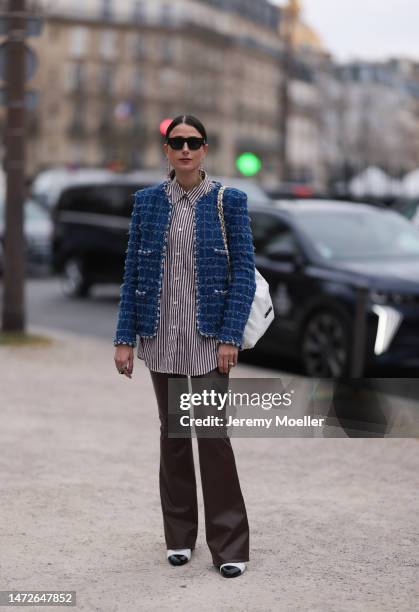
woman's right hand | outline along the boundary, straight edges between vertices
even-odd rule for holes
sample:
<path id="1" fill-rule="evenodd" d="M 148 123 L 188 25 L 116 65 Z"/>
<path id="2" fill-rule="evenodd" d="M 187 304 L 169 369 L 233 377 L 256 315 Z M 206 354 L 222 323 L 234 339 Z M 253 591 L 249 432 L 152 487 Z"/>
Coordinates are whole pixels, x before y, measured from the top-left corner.
<path id="1" fill-rule="evenodd" d="M 124 344 L 121 344 L 116 346 L 114 359 L 116 367 L 119 373 L 125 375 L 130 378 L 132 378 L 133 367 L 134 361 L 134 351 L 132 346 Z"/>

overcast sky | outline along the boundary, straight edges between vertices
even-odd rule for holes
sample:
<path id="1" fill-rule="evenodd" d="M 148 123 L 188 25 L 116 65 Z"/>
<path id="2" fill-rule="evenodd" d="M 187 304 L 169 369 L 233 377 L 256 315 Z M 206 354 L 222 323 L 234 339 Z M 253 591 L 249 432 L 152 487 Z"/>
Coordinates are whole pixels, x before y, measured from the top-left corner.
<path id="1" fill-rule="evenodd" d="M 302 0 L 304 11 L 304 20 L 313 27 L 320 35 L 326 46 L 338 60 L 344 61 L 355 58 L 370 59 L 385 59 L 391 56 L 401 56 L 419 61 L 419 0 Z M 284 0 L 270 0 L 275 4 L 285 4 Z"/>

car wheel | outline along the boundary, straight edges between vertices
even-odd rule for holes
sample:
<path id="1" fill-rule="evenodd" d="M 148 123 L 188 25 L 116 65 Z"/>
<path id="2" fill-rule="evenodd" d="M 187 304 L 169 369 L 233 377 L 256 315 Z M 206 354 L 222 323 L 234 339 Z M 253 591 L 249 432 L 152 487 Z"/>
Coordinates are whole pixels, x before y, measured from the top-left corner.
<path id="1" fill-rule="evenodd" d="M 342 315 L 331 310 L 322 310 L 311 315 L 306 324 L 303 332 L 300 351 L 302 360 L 306 374 L 310 376 L 321 377 L 340 377 L 349 375 L 350 363 L 350 340 L 349 327 Z"/>
<path id="2" fill-rule="evenodd" d="M 83 264 L 81 260 L 77 258 L 70 258 L 65 262 L 62 275 L 61 283 L 61 287 L 64 294 L 69 297 L 84 297 L 88 296 L 91 286 L 88 280 L 85 276 L 83 268 Z"/>

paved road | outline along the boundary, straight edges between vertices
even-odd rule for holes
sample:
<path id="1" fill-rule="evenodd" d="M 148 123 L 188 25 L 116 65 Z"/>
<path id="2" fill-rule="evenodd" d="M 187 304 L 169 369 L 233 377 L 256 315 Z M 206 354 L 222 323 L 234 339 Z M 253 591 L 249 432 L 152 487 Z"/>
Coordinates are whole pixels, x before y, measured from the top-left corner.
<path id="1" fill-rule="evenodd" d="M 49 326 L 55 329 L 90 335 L 96 337 L 106 339 L 111 343 L 116 323 L 117 309 L 119 297 L 119 285 L 94 286 L 91 297 L 85 299 L 81 298 L 71 299 L 64 297 L 61 291 L 58 277 L 48 277 L 41 279 L 30 279 L 27 283 L 26 289 L 27 301 L 27 314 L 29 323 Z M 245 351 L 239 355 L 242 362 L 286 372 L 301 374 L 301 367 L 296 363 L 288 359 L 280 358 L 273 359 L 251 351 Z M 369 372 L 368 376 L 379 377 L 417 377 L 417 369 L 400 368 L 381 368 Z M 0 302 L 2 289 L 0 283 Z"/>
<path id="2" fill-rule="evenodd" d="M 231 581 L 221 577 L 213 567 L 206 543 L 196 441 L 194 445 L 200 517 L 198 542 L 190 563 L 177 569 L 166 562 L 158 486 L 159 424 L 151 381 L 145 366 L 136 359 L 133 380 L 116 374 L 112 348 L 104 339 L 47 331 L 55 340 L 51 347 L 0 347 L 2 420 L 0 431 L 2 493 L 0 497 L 1 531 L 1 560 L 0 589 L 77 590 L 77 610 L 88 612 L 169 612 L 185 610 L 232 612 L 407 612 L 417 611 L 419 552 L 417 465 L 419 442 L 414 439 L 384 439 L 234 438 L 233 445 L 249 517 L 251 560 L 244 575 Z M 240 364 L 234 374 L 238 377 L 271 377 L 273 372 Z M 112 305 L 84 307 L 86 330 L 96 311 L 108 317 Z"/>
<path id="3" fill-rule="evenodd" d="M 109 339 L 111 343 L 115 325 L 119 294 L 119 287 L 115 285 L 108 285 L 96 288 L 88 299 L 79 298 L 69 299 L 62 294 L 59 279 L 55 277 L 27 281 L 27 312 L 29 324 L 45 325 L 56 329 Z"/>
<path id="4" fill-rule="evenodd" d="M 47 326 L 54 329 L 83 334 L 108 340 L 111 344 L 116 324 L 117 310 L 119 298 L 119 286 L 113 284 L 94 287 L 89 298 L 79 298 L 69 299 L 62 294 L 58 277 L 47 278 L 29 279 L 26 285 L 27 320 L 29 324 Z M 284 371 L 294 372 L 300 372 L 298 365 L 287 360 L 276 360 L 272 364 L 272 359 L 266 358 L 262 355 L 253 355 L 243 352 L 240 357 L 241 361 Z M 0 300 L 1 302 L 2 289 L 0 284 Z"/>

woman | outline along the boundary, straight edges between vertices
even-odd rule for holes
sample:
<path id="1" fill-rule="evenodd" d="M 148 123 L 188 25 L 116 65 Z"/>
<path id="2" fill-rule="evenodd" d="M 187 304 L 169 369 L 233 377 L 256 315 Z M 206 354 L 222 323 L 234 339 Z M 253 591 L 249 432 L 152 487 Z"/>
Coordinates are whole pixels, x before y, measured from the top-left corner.
<path id="1" fill-rule="evenodd" d="M 168 437 L 172 399 L 169 381 L 177 381 L 179 390 L 188 382 L 193 390 L 202 389 L 203 376 L 213 387 L 227 391 L 230 368 L 235 366 L 256 287 L 253 244 L 245 192 L 227 187 L 222 197 L 232 279 L 228 281 L 228 262 L 217 207 L 217 197 L 221 184 L 210 180 L 202 165 L 208 150 L 206 129 L 196 117 L 184 115 L 175 118 L 168 127 L 163 148 L 168 161 L 168 179 L 162 183 L 136 192 L 130 228 L 116 334 L 114 338 L 116 367 L 120 373 L 132 378 L 136 334 L 139 338 L 138 355 L 149 369 L 158 404 L 160 423 L 160 492 L 168 560 L 173 565 L 182 565 L 190 560 L 197 536 L 198 518 L 196 486 L 191 437 Z M 197 436 L 205 511 L 206 539 L 215 565 L 225 578 L 242 575 L 249 557 L 249 533 L 247 517 L 236 468 L 233 450 L 227 435 L 223 429 L 221 435 Z"/>

